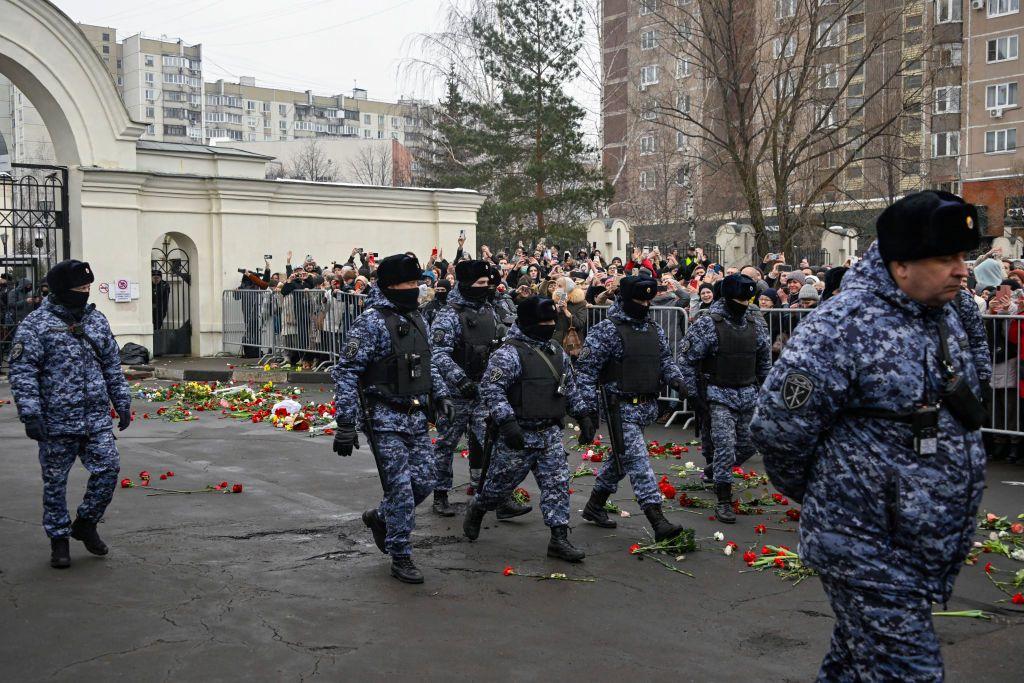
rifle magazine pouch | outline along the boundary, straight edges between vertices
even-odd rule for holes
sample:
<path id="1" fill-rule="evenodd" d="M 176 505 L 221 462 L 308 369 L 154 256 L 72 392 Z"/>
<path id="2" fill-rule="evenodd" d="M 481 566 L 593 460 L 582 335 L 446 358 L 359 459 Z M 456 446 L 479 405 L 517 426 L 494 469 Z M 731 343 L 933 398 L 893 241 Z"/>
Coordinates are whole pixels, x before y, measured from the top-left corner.
<path id="1" fill-rule="evenodd" d="M 949 379 L 941 393 L 943 403 L 955 419 L 968 431 L 975 431 L 983 426 L 987 418 L 987 413 L 983 403 L 975 395 L 968 384 L 962 376 L 958 375 Z"/>

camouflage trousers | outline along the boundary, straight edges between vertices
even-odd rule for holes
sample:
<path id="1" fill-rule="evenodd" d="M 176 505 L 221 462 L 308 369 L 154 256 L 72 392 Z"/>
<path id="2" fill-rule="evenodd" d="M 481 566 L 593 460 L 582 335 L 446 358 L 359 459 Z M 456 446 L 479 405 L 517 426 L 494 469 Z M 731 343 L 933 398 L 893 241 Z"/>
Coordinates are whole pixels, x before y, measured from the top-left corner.
<path id="1" fill-rule="evenodd" d="M 662 497 L 650 463 L 649 453 L 641 425 L 630 422 L 623 422 L 622 427 L 625 446 L 625 453 L 622 458 L 624 476 L 628 476 L 636 499 L 642 508 L 652 504 L 661 504 Z M 621 477 L 616 474 L 613 458 L 610 453 L 597 474 L 594 489 L 612 494 L 616 493 Z"/>
<path id="2" fill-rule="evenodd" d="M 390 555 L 412 555 L 411 535 L 415 527 L 415 508 L 432 493 L 434 485 L 433 455 L 424 417 L 422 430 L 417 430 L 413 433 L 380 431 L 376 433 L 379 455 L 386 480 L 384 487 L 386 491 L 378 510 L 379 515 L 385 520 L 387 527 L 385 546 Z"/>
<path id="3" fill-rule="evenodd" d="M 741 465 L 753 455 L 755 450 L 750 437 L 750 425 L 753 415 L 753 407 L 742 410 L 735 410 L 719 403 L 710 403 L 710 413 L 711 439 L 713 450 L 712 460 L 713 478 L 716 484 L 732 483 L 732 467 Z"/>
<path id="4" fill-rule="evenodd" d="M 540 507 L 544 522 L 549 527 L 564 526 L 569 524 L 569 470 L 560 427 L 554 426 L 541 431 L 525 431 L 526 448 L 520 451 L 512 450 L 499 437 L 494 446 L 483 489 L 476 497 L 476 503 L 486 510 L 494 510 L 506 499 L 531 471 L 540 489 Z"/>
<path id="5" fill-rule="evenodd" d="M 43 489 L 43 528 L 50 539 L 69 536 L 71 525 L 67 504 L 67 481 L 72 466 L 77 458 L 90 473 L 84 498 L 77 510 L 77 516 L 91 522 L 99 522 L 111 500 L 117 484 L 120 467 L 119 456 L 112 430 L 85 436 L 55 437 L 39 442 L 39 459 L 42 471 Z"/>
<path id="6" fill-rule="evenodd" d="M 449 491 L 453 485 L 453 469 L 454 453 L 463 435 L 469 433 L 470 469 L 479 469 L 486 427 L 487 410 L 480 405 L 478 399 L 453 399 L 456 413 L 454 420 L 441 420 L 438 426 L 438 437 L 434 445 L 435 491 Z"/>
<path id="7" fill-rule="evenodd" d="M 932 623 L 931 606 L 927 599 L 856 588 L 842 582 L 822 577 L 822 584 L 836 617 L 830 648 L 822 664 L 817 680 L 821 682 L 926 681 L 943 681 L 944 675 L 939 642 Z"/>

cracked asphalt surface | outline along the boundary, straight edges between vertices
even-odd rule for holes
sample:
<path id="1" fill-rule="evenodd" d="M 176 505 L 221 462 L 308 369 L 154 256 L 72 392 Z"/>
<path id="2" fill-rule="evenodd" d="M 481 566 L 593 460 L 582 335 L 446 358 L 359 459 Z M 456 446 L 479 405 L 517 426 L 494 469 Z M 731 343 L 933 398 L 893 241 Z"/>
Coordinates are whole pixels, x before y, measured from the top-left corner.
<path id="1" fill-rule="evenodd" d="M 461 517 L 442 519 L 432 515 L 428 502 L 418 508 L 415 560 L 427 576 L 425 586 L 406 586 L 389 577 L 387 558 L 378 552 L 358 515 L 377 501 L 380 490 L 370 453 L 364 448 L 348 460 L 333 455 L 328 437 L 313 438 L 204 413 L 198 421 L 176 424 L 140 419 L 120 437 L 122 475 L 137 479 L 138 471 L 150 470 L 154 484 L 193 489 L 224 480 L 244 483 L 244 494 L 146 495 L 146 489 L 119 489 L 100 529 L 112 552 L 103 559 L 90 556 L 72 540 L 72 569 L 59 572 L 48 567 L 48 544 L 41 528 L 41 491 L 35 445 L 26 438 L 11 404 L 0 407 L 0 680 L 595 680 L 670 677 L 675 681 L 811 681 L 827 648 L 834 617 L 815 578 L 794 586 L 770 574 L 748 572 L 739 555 L 763 543 L 794 545 L 793 525 L 780 522 L 781 510 L 757 517 L 740 517 L 734 528 L 708 521 L 706 510 L 671 512 L 672 518 L 696 529 L 702 548 L 681 563 L 695 579 L 628 555 L 629 545 L 643 540 L 646 521 L 629 495 L 628 482 L 614 499 L 631 514 L 615 531 L 582 523 L 579 513 L 591 488 L 592 477 L 574 479 L 572 541 L 589 553 L 583 565 L 569 565 L 545 557 L 548 535 L 537 510 L 520 520 L 499 523 L 489 516 L 479 542 L 469 543 L 461 535 Z M 976 567 L 965 567 L 949 610 L 986 609 L 994 614 L 993 620 L 937 618 L 950 680 L 1018 681 L 1024 668 L 1024 611 L 1012 611 Z M 992 465 L 983 508 L 1003 515 L 1024 512 L 1024 488 L 1003 484 L 1007 480 L 1024 480 L 1024 466 Z M 505 577 L 501 569 L 510 564 L 519 572 L 596 578 L 592 583 Z M 80 500 L 87 473 L 77 464 L 69 485 L 71 508 Z M 741 546 L 731 558 L 709 537 L 719 529 Z M 691 439 L 679 429 L 652 429 L 649 438 L 678 441 Z M 1004 570 L 1022 566 L 1004 557 L 992 561 Z M 466 464 L 456 463 L 456 482 L 468 479 Z M 766 537 L 755 536 L 754 524 L 771 526 Z M 155 478 L 168 469 L 177 475 L 166 483 Z M 655 460 L 656 472 L 677 461 Z M 682 458 L 703 463 L 696 449 Z M 136 400 L 139 416 L 151 406 Z M 536 483 L 529 477 L 525 488 L 536 494 Z M 0 386 L 0 399 L 10 399 L 7 386 Z"/>

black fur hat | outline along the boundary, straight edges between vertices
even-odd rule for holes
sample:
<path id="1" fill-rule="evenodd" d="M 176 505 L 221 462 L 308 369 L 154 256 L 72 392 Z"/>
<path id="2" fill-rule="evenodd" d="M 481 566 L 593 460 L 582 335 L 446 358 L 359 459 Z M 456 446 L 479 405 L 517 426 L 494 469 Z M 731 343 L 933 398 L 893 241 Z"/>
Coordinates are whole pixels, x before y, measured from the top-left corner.
<path id="1" fill-rule="evenodd" d="M 517 309 L 517 325 L 522 329 L 539 323 L 545 321 L 555 321 L 557 318 L 557 311 L 555 305 L 551 299 L 539 297 L 528 297 L 518 304 Z"/>
<path id="2" fill-rule="evenodd" d="M 643 276 L 629 276 L 622 279 L 619 284 L 619 297 L 624 300 L 630 300 L 634 299 L 643 300 L 650 300 L 654 299 L 657 293 L 658 283 L 654 278 Z"/>
<path id="3" fill-rule="evenodd" d="M 755 295 L 756 289 L 756 285 L 752 278 L 738 273 L 735 273 L 724 278 L 721 285 L 721 294 L 722 298 L 733 300 L 750 300 Z"/>
<path id="4" fill-rule="evenodd" d="M 908 261 L 955 254 L 970 251 L 978 247 L 981 235 L 976 207 L 953 194 L 941 191 L 929 190 L 911 194 L 899 200 L 884 210 L 877 220 L 878 249 L 884 262 Z"/>
<path id="5" fill-rule="evenodd" d="M 464 260 L 456 264 L 455 271 L 456 278 L 459 282 L 472 283 L 482 277 L 488 277 L 490 280 L 490 273 L 489 262 L 482 260 Z"/>
<path id="6" fill-rule="evenodd" d="M 46 277 L 46 281 L 52 291 L 57 292 L 68 291 L 79 286 L 94 283 L 94 275 L 88 262 L 84 262 L 72 259 L 59 262 L 51 268 Z"/>
<path id="7" fill-rule="evenodd" d="M 406 254 L 397 254 L 384 258 L 378 265 L 376 273 L 378 286 L 383 287 L 390 287 L 396 284 L 411 281 L 420 281 L 423 271 L 417 259 Z"/>

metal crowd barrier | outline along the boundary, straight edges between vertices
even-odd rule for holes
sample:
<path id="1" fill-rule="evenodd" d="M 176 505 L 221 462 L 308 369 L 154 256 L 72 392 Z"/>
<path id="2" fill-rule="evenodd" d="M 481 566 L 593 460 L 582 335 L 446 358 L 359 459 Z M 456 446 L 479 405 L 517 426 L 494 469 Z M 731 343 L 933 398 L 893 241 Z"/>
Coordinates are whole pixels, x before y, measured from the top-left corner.
<path id="1" fill-rule="evenodd" d="M 293 291 L 286 295 L 267 290 L 228 290 L 223 293 L 223 350 L 227 352 L 260 359 L 260 363 L 275 361 L 295 364 L 306 362 L 318 369 L 324 369 L 336 363 L 351 325 L 364 308 L 365 296 L 361 294 L 321 289 Z"/>
<path id="2" fill-rule="evenodd" d="M 1024 379 L 1021 372 L 1024 353 L 1024 316 L 1020 315 L 982 315 L 985 328 L 992 368 L 991 388 L 988 400 L 990 415 L 989 423 L 982 429 L 998 441 L 1005 441 L 1007 437 L 1018 438 L 1024 436 L 1024 426 L 1022 422 L 1022 391 L 1024 387 Z"/>

